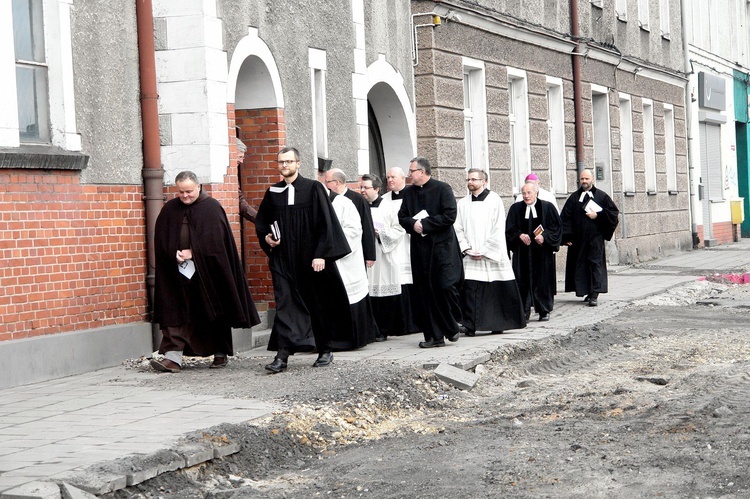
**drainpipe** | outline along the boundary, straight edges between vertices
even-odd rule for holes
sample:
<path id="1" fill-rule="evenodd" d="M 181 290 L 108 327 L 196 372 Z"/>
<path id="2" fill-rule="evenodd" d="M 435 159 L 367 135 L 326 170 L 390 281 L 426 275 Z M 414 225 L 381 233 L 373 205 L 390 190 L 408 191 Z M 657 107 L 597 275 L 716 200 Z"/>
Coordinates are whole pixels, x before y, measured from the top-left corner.
<path id="1" fill-rule="evenodd" d="M 578 0 L 569 0 L 570 7 L 571 37 L 577 44 L 574 53 L 572 54 L 573 88 L 575 123 L 576 166 L 578 174 L 585 168 L 585 158 L 583 124 L 582 98 L 581 91 L 581 61 L 583 45 L 579 40 L 579 25 L 578 4 Z"/>
<path id="2" fill-rule="evenodd" d="M 691 86 L 692 65 L 690 59 L 689 45 L 687 33 L 690 25 L 689 12 L 686 0 L 680 0 L 681 16 L 682 45 L 684 57 L 685 72 L 687 76 L 687 82 L 685 88 L 685 110 L 686 122 L 687 152 L 688 174 L 689 181 L 688 185 L 689 201 L 689 219 L 693 241 L 693 247 L 697 247 L 699 243 L 697 227 L 695 223 L 694 208 L 694 185 L 693 181 L 694 177 L 693 162 L 694 164 L 693 143 L 693 116 Z"/>
<path id="3" fill-rule="evenodd" d="M 149 317 L 153 319 L 154 288 L 155 284 L 155 246 L 154 239 L 156 219 L 164 203 L 163 182 L 164 171 L 161 164 L 158 107 L 158 97 L 156 79 L 154 34 L 152 0 L 136 0 L 136 8 L 139 56 L 140 93 L 143 141 L 143 165 L 142 174 L 144 181 L 144 195 L 146 226 L 147 260 L 147 274 L 146 278 L 149 303 Z M 161 337 L 157 324 L 152 322 L 152 336 L 154 349 L 158 348 Z"/>

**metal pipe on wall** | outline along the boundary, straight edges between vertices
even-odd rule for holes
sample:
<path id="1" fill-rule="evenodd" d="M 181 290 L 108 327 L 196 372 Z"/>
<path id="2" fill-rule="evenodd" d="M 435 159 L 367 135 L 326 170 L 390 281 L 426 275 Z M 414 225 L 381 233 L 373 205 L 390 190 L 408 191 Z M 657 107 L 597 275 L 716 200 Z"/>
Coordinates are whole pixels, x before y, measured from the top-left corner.
<path id="1" fill-rule="evenodd" d="M 585 167 L 585 153 L 584 144 L 583 121 L 581 86 L 581 63 L 580 59 L 582 52 L 582 45 L 579 39 L 579 25 L 578 0 L 570 0 L 570 27 L 572 39 L 577 43 L 576 48 L 572 56 L 573 90 L 575 121 L 575 138 L 576 160 L 576 166 L 578 175 Z"/>
<path id="2" fill-rule="evenodd" d="M 136 0 L 136 9 L 138 40 L 141 112 L 143 139 L 143 165 L 142 174 L 144 181 L 144 195 L 146 227 L 147 259 L 147 273 L 146 280 L 149 303 L 149 315 L 152 320 L 155 280 L 155 245 L 154 240 L 156 219 L 164 203 L 163 180 L 164 172 L 161 165 L 157 83 L 156 79 L 153 13 L 151 0 Z M 155 349 L 160 341 L 160 332 L 157 324 L 152 324 L 152 334 Z"/>

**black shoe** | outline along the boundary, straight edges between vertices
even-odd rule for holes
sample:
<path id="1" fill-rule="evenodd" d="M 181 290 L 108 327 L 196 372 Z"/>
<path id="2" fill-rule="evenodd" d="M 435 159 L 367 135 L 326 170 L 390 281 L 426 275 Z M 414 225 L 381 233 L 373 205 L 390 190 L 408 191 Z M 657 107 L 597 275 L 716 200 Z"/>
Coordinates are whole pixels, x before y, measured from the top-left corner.
<path id="1" fill-rule="evenodd" d="M 590 295 L 586 295 L 586 296 L 583 301 L 587 303 L 591 300 Z"/>
<path id="2" fill-rule="evenodd" d="M 445 346 L 445 344 L 444 340 L 439 340 L 441 341 L 431 339 L 431 340 L 424 341 L 419 343 L 419 347 L 422 348 L 428 348 L 441 347 Z"/>
<path id="3" fill-rule="evenodd" d="M 589 308 L 590 307 L 594 307 L 598 306 L 598 304 L 597 299 L 590 299 L 588 303 Z"/>
<path id="4" fill-rule="evenodd" d="M 474 337 L 476 333 L 475 332 L 474 330 L 469 329 L 462 325 L 460 325 L 459 328 L 459 332 L 465 335 L 465 336 Z"/>
<path id="5" fill-rule="evenodd" d="M 490 332 L 492 333 L 490 334 L 503 334 L 503 331 L 501 330 L 495 330 Z"/>
<path id="6" fill-rule="evenodd" d="M 539 316 L 539 321 L 549 321 L 550 319 L 550 314 L 548 313 L 541 313 Z"/>
<path id="7" fill-rule="evenodd" d="M 378 335 L 380 336 L 376 336 L 374 339 L 375 342 L 383 342 L 387 340 L 387 337 L 382 335 Z"/>
<path id="8" fill-rule="evenodd" d="M 313 367 L 322 367 L 327 366 L 331 364 L 333 360 L 333 356 L 332 352 L 325 352 L 320 354 L 315 362 L 314 361 Z"/>
<path id="9" fill-rule="evenodd" d="M 447 335 L 446 338 L 451 342 L 455 342 L 459 340 L 460 336 L 460 331 L 458 331 L 451 335 Z"/>
<path id="10" fill-rule="evenodd" d="M 279 373 L 287 369 L 287 361 L 276 357 L 272 363 L 265 365 L 265 369 L 274 374 Z"/>

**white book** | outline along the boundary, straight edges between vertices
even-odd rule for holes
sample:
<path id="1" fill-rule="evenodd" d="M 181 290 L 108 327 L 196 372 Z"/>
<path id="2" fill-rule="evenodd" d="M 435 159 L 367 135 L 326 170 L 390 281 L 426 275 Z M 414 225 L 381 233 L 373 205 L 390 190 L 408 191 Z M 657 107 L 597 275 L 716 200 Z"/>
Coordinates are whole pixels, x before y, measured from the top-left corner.
<path id="1" fill-rule="evenodd" d="M 602 207 L 596 203 L 593 199 L 589 199 L 589 201 L 584 208 L 587 213 L 589 213 L 593 212 L 597 213 L 602 211 Z"/>

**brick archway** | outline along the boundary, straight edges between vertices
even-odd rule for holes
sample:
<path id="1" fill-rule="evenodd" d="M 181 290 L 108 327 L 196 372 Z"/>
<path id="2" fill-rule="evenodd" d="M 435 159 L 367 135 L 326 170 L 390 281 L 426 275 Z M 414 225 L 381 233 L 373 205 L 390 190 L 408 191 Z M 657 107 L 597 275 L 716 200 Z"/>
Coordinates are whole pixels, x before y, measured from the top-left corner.
<path id="1" fill-rule="evenodd" d="M 258 207 L 267 188 L 280 179 L 276 163 L 277 151 L 286 144 L 286 132 L 284 120 L 284 110 L 279 108 L 253 109 L 235 110 L 230 104 L 227 115 L 234 117 L 234 123 L 239 131 L 239 137 L 247 147 L 244 162 L 240 167 L 238 173 L 238 181 L 244 197 L 251 206 Z M 275 308 L 272 280 L 265 253 L 260 249 L 253 223 L 243 220 L 242 242 L 243 250 L 242 260 L 253 297 L 260 309 Z M 235 130 L 232 125 L 230 120 L 230 130 Z"/>

